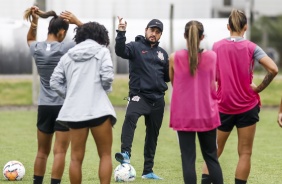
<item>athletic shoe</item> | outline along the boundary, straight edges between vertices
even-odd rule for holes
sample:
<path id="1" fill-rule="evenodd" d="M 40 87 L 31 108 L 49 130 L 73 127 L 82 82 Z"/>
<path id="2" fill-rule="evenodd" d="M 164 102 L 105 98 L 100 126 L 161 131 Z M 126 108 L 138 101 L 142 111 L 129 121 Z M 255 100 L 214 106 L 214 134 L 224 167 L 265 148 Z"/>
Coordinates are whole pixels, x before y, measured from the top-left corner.
<path id="1" fill-rule="evenodd" d="M 129 153 L 127 152 L 123 152 L 125 153 L 116 153 L 115 155 L 115 159 L 122 164 L 125 163 L 130 164 L 130 162 Z"/>
<path id="2" fill-rule="evenodd" d="M 145 174 L 147 175 L 142 175 L 142 179 L 152 179 L 157 180 L 161 180 L 164 178 L 161 178 L 152 172 L 153 173 Z"/>

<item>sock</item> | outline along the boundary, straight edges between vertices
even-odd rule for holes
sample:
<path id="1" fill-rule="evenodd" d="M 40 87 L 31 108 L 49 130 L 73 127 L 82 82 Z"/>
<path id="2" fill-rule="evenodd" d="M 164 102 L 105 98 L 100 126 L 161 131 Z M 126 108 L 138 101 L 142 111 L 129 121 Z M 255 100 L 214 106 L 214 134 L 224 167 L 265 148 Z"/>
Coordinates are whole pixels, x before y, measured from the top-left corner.
<path id="1" fill-rule="evenodd" d="M 51 184 L 60 184 L 61 183 L 61 179 L 55 179 L 51 178 Z"/>
<path id="2" fill-rule="evenodd" d="M 206 174 L 202 174 L 202 177 L 201 184 L 211 184 L 212 182 L 210 175 Z"/>
<path id="3" fill-rule="evenodd" d="M 33 184 L 42 184 L 43 182 L 43 180 L 44 176 L 38 176 L 34 175 L 33 178 Z"/>
<path id="4" fill-rule="evenodd" d="M 235 184 L 246 184 L 247 182 L 248 181 L 242 180 L 235 178 Z"/>

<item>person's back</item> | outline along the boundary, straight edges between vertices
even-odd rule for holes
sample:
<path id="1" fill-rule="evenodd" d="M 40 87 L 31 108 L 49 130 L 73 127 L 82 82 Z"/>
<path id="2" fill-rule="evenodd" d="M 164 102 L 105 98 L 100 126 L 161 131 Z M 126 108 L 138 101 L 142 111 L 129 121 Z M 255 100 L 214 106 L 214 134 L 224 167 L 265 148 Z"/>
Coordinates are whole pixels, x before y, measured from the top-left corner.
<path id="1" fill-rule="evenodd" d="M 56 87 L 55 78 L 60 76 L 53 75 L 50 82 L 53 89 L 59 94 L 66 98 L 57 120 L 64 121 L 83 121 L 100 117 L 105 112 L 111 111 L 114 112 L 113 107 L 107 95 L 106 91 L 111 90 L 110 85 L 114 77 L 111 68 L 105 66 L 112 64 L 109 50 L 105 46 L 98 44 L 95 40 L 88 39 L 78 44 L 73 48 L 69 50 L 67 54 L 62 57 L 59 65 L 54 73 L 60 74 L 64 71 L 67 89 L 63 87 L 63 90 L 56 90 L 62 88 Z M 60 69 L 65 69 L 62 71 L 58 70 Z M 102 86 L 106 84 L 110 86 Z M 88 97 L 86 98 L 80 98 L 82 97 Z"/>
<path id="2" fill-rule="evenodd" d="M 33 42 L 30 46 L 31 53 L 35 60 L 35 61 L 37 68 L 38 73 L 40 77 L 40 90 L 38 102 L 38 105 L 62 105 L 64 101 L 65 100 L 61 97 L 54 91 L 50 88 L 50 78 L 61 57 L 71 48 L 76 44 L 73 42 L 66 43 L 62 42 L 52 41 L 54 42 L 48 42 L 44 41 L 42 42 Z"/>
<path id="3" fill-rule="evenodd" d="M 74 38 L 77 45 L 66 53 L 60 60 L 51 77 L 50 86 L 54 90 L 61 96 L 65 97 L 65 101 L 56 121 L 66 124 L 70 128 L 71 146 L 71 160 L 69 168 L 69 173 L 70 183 L 78 184 L 82 183 L 82 165 L 85 153 L 87 139 L 90 132 L 96 144 L 99 158 L 99 179 L 101 184 L 111 184 L 112 166 L 111 154 L 113 137 L 112 136 L 112 127 L 116 122 L 116 114 L 107 94 L 112 90 L 112 84 L 114 77 L 114 71 L 110 53 L 108 48 L 109 42 L 108 32 L 104 25 L 94 22 L 88 22 L 76 28 L 76 34 Z"/>
<path id="4" fill-rule="evenodd" d="M 25 11 L 24 18 L 31 21 L 30 28 L 27 35 L 27 42 L 30 48 L 31 54 L 35 61 L 40 79 L 40 89 L 38 103 L 37 126 L 37 131 L 38 149 L 34 164 L 33 184 L 42 184 L 46 169 L 47 160 L 51 150 L 53 134 L 56 134 L 53 151 L 54 155 L 54 159 L 51 176 L 51 184 L 56 184 L 60 183 L 64 171 L 65 161 L 65 157 L 69 144 L 70 139 L 69 136 L 69 131 L 68 127 L 63 126 L 56 122 L 56 119 L 64 101 L 64 99 L 54 92 L 50 87 L 50 77 L 53 71 L 60 59 L 62 55 L 66 53 L 68 49 L 75 45 L 74 42 L 66 44 L 62 43 L 66 35 L 70 23 L 74 23 L 77 25 L 82 24 L 74 15 L 69 12 L 66 13 L 70 19 L 65 19 L 60 17 L 53 11 L 44 12 L 40 10 L 35 5 Z M 47 37 L 46 41 L 40 42 L 36 41 L 38 18 L 48 18 L 49 16 L 53 16 L 49 23 Z"/>
<path id="5" fill-rule="evenodd" d="M 212 51 L 207 51 L 203 49 L 200 49 L 200 43 L 204 38 L 204 28 L 201 22 L 194 20 L 188 22 L 185 27 L 184 37 L 186 40 L 187 49 L 184 49 L 171 54 L 169 60 L 169 74 L 172 86 L 172 94 L 170 112 L 170 127 L 177 132 L 181 154 L 182 166 L 184 182 L 186 184 L 197 184 L 197 176 L 195 171 L 196 147 L 196 134 L 197 134 L 203 157 L 211 171 L 211 182 L 215 184 L 223 184 L 222 170 L 217 158 L 216 129 L 220 124 L 217 104 L 215 80 L 216 78 L 216 54 Z"/>
<path id="6" fill-rule="evenodd" d="M 189 66 L 189 57 L 188 50 L 184 49 L 179 51 L 175 52 L 174 61 L 174 77 L 173 92 L 171 102 L 171 108 L 172 110 L 171 115 L 170 126 L 174 128 L 174 130 L 197 131 L 204 131 L 216 128 L 220 123 L 218 114 L 215 81 L 216 55 L 213 51 L 205 51 L 199 54 L 199 61 L 197 69 L 195 76 L 190 75 Z M 187 103 L 183 103 L 183 99 L 187 99 Z"/>
<path id="7" fill-rule="evenodd" d="M 246 184 L 251 170 L 251 158 L 253 145 L 256 129 L 256 124 L 259 120 L 260 105 L 259 93 L 265 89 L 276 75 L 279 70 L 273 60 L 267 56 L 265 52 L 260 47 L 244 38 L 244 35 L 248 27 L 247 22 L 247 17 L 242 11 L 233 9 L 228 19 L 228 23 L 227 27 L 231 36 L 214 44 L 213 50 L 217 53 L 217 66 L 218 96 L 221 125 L 217 129 L 217 141 L 218 147 L 217 152 L 218 158 L 222 153 L 226 143 L 234 127 L 237 129 L 238 141 L 237 149 L 239 158 L 234 178 L 235 184 Z M 268 71 L 261 83 L 257 86 L 253 81 L 254 60 L 256 60 Z M 209 184 L 212 183 L 208 174 L 211 170 L 203 166 L 202 184 Z"/>
<path id="8" fill-rule="evenodd" d="M 233 40 L 224 39 L 214 44 L 213 50 L 217 53 L 217 73 L 218 89 L 217 93 L 218 95 L 219 111 L 228 114 L 236 114 L 248 111 L 258 104 L 260 100 L 258 94 L 252 90 L 251 85 L 253 77 L 254 59 L 253 57 L 256 46 L 256 44 L 244 39 L 239 41 Z"/>

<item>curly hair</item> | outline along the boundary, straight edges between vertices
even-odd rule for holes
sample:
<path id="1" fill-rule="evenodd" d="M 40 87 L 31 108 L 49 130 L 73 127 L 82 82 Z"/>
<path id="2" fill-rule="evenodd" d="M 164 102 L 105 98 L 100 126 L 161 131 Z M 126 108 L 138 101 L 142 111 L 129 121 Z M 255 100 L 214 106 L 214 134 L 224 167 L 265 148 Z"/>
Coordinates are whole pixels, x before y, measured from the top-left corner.
<path id="1" fill-rule="evenodd" d="M 48 28 L 48 34 L 55 34 L 55 35 L 60 31 L 58 30 L 63 29 L 67 31 L 69 27 L 69 23 L 63 20 L 62 18 L 57 15 L 55 11 L 51 11 L 45 12 L 41 10 L 39 10 L 35 13 L 40 17 L 43 18 L 47 18 L 52 16 L 54 17 L 50 20 Z M 24 13 L 24 19 L 32 23 L 33 24 L 31 20 L 32 15 L 32 11 L 31 8 L 28 8 Z M 35 26 L 37 25 L 32 25 Z"/>
<path id="2" fill-rule="evenodd" d="M 87 39 L 91 39 L 102 45 L 108 46 L 110 42 L 109 40 L 108 31 L 105 27 L 105 26 L 100 24 L 97 22 L 90 22 L 86 23 L 81 26 L 75 28 L 76 34 L 73 39 L 77 44 L 82 42 L 86 40 Z"/>

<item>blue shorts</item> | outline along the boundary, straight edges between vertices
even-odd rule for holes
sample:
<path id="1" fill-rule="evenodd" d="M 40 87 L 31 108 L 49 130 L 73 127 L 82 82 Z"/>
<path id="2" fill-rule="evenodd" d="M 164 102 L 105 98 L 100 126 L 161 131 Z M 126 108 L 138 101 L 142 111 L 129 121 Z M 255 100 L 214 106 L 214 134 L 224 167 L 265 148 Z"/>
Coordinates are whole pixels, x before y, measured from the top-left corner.
<path id="1" fill-rule="evenodd" d="M 243 113 L 237 114 L 228 114 L 220 113 L 220 115 L 221 125 L 217 129 L 225 132 L 231 132 L 234 126 L 235 126 L 238 128 L 242 128 L 253 125 L 259 121 L 259 115 L 260 109 L 259 105 L 256 105 L 255 107 L 250 110 Z"/>

